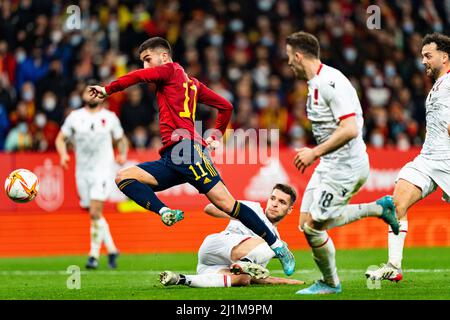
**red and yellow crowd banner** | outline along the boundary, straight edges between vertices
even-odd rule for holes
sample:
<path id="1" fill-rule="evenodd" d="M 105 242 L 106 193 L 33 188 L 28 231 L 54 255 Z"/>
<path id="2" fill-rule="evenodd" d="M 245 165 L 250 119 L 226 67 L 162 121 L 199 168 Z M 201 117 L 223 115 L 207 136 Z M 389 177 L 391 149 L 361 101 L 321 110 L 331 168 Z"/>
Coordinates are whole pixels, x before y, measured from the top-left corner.
<path id="1" fill-rule="evenodd" d="M 0 154 L 0 177 L 6 178 L 11 171 L 20 168 L 26 168 L 36 173 L 40 180 L 40 191 L 36 199 L 26 204 L 17 204 L 8 199 L 3 191 L 0 195 L 0 256 L 27 256 L 77 254 L 87 254 L 89 247 L 89 217 L 86 211 L 80 209 L 74 174 L 74 156 L 68 171 L 59 167 L 59 159 L 56 153 L 15 153 L 11 154 Z M 188 183 L 157 193 L 169 207 L 185 210 L 185 220 L 171 227 L 166 227 L 155 213 L 145 212 L 127 198 L 115 187 L 105 206 L 105 214 L 118 247 L 124 253 L 169 252 L 193 252 L 197 250 L 206 235 L 222 231 L 228 222 L 224 219 L 217 219 L 207 216 L 202 210 L 209 201 Z M 277 157 L 253 160 L 235 158 L 234 164 L 221 159 L 224 164 L 215 165 L 230 192 L 236 199 L 258 201 L 264 206 L 275 183 L 288 183 L 295 187 L 299 195 L 294 211 L 278 226 L 282 237 L 294 249 L 304 249 L 308 247 L 303 235 L 298 229 L 299 208 L 303 192 L 313 171 L 313 167 L 308 168 L 303 175 L 293 166 L 294 150 L 282 149 Z M 438 190 L 409 211 L 409 228 L 406 246 L 450 246 L 450 206 L 441 200 L 442 190 Z M 360 192 L 352 199 L 351 203 L 360 203 L 373 201 L 387 194 L 392 194 L 396 176 L 401 168 L 419 153 L 420 149 L 406 151 L 369 149 L 371 172 L 368 180 Z M 387 247 L 387 227 L 380 219 L 370 218 L 330 231 L 337 248 Z M 126 166 L 159 159 L 157 151 L 131 152 Z M 245 155 L 250 157 L 256 153 L 250 150 Z"/>

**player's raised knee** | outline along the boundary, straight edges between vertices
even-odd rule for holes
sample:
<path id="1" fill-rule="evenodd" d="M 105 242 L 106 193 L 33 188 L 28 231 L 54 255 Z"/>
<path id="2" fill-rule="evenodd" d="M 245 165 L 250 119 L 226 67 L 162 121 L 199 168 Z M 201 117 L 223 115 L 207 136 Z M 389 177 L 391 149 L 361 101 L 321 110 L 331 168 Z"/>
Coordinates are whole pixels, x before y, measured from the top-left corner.
<path id="1" fill-rule="evenodd" d="M 122 181 L 127 178 L 126 169 L 121 169 L 116 173 L 115 182 L 117 184 L 118 184 Z"/>

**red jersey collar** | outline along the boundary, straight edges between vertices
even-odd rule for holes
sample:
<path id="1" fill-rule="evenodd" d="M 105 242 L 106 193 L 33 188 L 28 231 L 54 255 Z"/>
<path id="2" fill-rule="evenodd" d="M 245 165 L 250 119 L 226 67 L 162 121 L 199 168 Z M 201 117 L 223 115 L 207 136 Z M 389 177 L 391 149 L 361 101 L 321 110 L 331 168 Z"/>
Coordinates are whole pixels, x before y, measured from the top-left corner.
<path id="1" fill-rule="evenodd" d="M 323 63 L 321 63 L 316 73 L 316 75 L 320 75 L 319 74 L 323 66 Z"/>

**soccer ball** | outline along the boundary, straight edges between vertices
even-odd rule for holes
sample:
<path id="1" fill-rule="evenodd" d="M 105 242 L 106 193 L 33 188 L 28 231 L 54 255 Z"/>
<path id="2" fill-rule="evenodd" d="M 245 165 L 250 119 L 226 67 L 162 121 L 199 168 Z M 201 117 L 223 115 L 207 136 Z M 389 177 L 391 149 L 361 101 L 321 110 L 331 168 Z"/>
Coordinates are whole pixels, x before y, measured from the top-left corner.
<path id="1" fill-rule="evenodd" d="M 37 177 L 34 173 L 29 170 L 25 169 L 18 169 L 10 173 L 5 182 L 5 191 L 9 198 L 15 202 L 21 203 L 25 203 L 30 201 L 34 199 L 38 193 L 39 187 L 39 181 Z"/>

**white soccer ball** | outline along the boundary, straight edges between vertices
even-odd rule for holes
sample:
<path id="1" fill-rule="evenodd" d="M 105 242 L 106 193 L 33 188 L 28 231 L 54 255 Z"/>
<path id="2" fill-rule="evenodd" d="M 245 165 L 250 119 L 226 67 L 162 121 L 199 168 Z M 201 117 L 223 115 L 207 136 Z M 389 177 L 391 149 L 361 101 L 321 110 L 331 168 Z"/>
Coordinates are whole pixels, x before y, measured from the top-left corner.
<path id="1" fill-rule="evenodd" d="M 5 182 L 5 190 L 8 197 L 15 202 L 21 203 L 25 203 L 30 201 L 34 199 L 38 193 L 39 189 L 39 180 L 35 174 L 29 170 L 25 169 L 18 169 L 10 173 Z"/>

